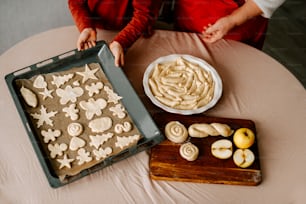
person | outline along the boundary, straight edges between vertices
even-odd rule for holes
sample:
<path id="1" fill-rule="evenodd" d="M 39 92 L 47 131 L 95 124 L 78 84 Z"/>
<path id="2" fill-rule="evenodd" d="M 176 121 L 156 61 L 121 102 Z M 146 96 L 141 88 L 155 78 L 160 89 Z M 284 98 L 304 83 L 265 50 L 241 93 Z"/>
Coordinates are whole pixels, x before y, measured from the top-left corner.
<path id="1" fill-rule="evenodd" d="M 213 43 L 223 38 L 235 40 L 244 42 L 256 48 L 262 49 L 268 24 L 268 19 L 272 16 L 273 12 L 286 0 L 242 0 L 232 0 L 222 1 L 216 0 L 212 1 L 194 0 L 191 1 L 187 0 L 177 0 L 175 8 L 175 13 L 176 17 L 175 24 L 178 29 L 182 31 L 195 32 L 201 33 L 201 36 L 204 42 L 209 43 Z"/>
<path id="2" fill-rule="evenodd" d="M 152 33 L 152 28 L 158 14 L 159 8 L 161 5 L 161 0 L 68 0 L 68 5 L 71 13 L 76 25 L 80 32 L 77 42 L 77 50 L 84 50 L 96 46 L 97 32 L 96 28 L 111 30 L 119 30 L 119 32 L 109 44 L 110 49 L 115 59 L 115 65 L 119 67 L 124 65 L 124 52 L 141 36 L 150 36 Z"/>

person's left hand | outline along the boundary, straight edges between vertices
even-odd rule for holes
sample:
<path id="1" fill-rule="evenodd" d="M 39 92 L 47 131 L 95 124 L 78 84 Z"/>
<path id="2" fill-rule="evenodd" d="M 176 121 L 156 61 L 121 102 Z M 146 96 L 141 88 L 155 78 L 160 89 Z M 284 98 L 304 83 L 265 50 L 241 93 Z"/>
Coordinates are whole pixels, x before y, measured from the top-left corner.
<path id="1" fill-rule="evenodd" d="M 204 27 L 204 29 L 202 33 L 202 37 L 203 41 L 209 43 L 213 43 L 223 38 L 235 25 L 230 18 L 230 17 L 226 16 L 228 17 L 223 17 L 217 20 L 213 25 L 209 24 L 208 26 Z"/>
<path id="2" fill-rule="evenodd" d="M 109 46 L 111 51 L 115 58 L 115 66 L 119 67 L 124 65 L 124 51 L 122 47 L 119 42 L 115 41 L 111 42 Z"/>

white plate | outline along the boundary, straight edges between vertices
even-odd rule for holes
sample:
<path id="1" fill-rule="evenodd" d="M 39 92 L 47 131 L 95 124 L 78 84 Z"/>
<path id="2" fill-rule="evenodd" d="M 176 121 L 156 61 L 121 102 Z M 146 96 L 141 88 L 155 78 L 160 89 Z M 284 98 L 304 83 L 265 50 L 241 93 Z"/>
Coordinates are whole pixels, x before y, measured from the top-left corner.
<path id="1" fill-rule="evenodd" d="M 150 64 L 148 66 L 144 74 L 143 81 L 143 85 L 145 93 L 150 99 L 152 103 L 166 111 L 172 113 L 180 114 L 185 115 L 190 115 L 195 114 L 202 113 L 211 108 L 217 103 L 220 98 L 222 94 L 222 81 L 219 75 L 215 69 L 209 64 L 205 61 L 199 58 L 189 55 L 177 54 L 174 54 L 162 57 L 161 57 L 157 59 Z M 172 108 L 163 104 L 156 99 L 152 93 L 148 82 L 150 76 L 153 69 L 155 68 L 156 64 L 174 61 L 180 57 L 181 57 L 193 63 L 197 64 L 202 68 L 211 73 L 213 79 L 215 84 L 214 91 L 214 95 L 212 100 L 206 105 L 197 109 L 187 110 L 183 110 Z"/>

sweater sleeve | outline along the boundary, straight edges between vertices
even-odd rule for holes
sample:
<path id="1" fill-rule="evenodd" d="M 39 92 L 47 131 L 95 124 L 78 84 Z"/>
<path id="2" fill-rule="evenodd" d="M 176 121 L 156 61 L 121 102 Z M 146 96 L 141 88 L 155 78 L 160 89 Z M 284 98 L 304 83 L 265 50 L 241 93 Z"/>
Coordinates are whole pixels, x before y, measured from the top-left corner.
<path id="1" fill-rule="evenodd" d="M 118 34 L 113 40 L 119 42 L 124 49 L 126 49 L 130 47 L 141 35 L 145 34 L 151 30 L 154 22 L 157 17 L 159 9 L 161 4 L 161 0 L 133 0 L 133 16 L 131 20 Z"/>
<path id="2" fill-rule="evenodd" d="M 94 28 L 94 23 L 91 18 L 91 13 L 88 6 L 87 1 L 88 0 L 68 0 L 68 2 L 69 8 L 76 25 L 80 32 L 85 28 L 90 28 L 88 27 Z"/>
<path id="3" fill-rule="evenodd" d="M 283 4 L 285 0 L 253 0 L 262 11 L 263 12 L 262 16 L 266 18 L 271 18 L 271 17 L 275 10 Z"/>

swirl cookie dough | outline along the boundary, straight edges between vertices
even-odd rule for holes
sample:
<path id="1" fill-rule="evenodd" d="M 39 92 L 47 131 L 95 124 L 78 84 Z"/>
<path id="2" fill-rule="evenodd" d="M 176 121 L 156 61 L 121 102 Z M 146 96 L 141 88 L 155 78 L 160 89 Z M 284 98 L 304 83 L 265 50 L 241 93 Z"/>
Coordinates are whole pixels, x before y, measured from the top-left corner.
<path id="1" fill-rule="evenodd" d="M 180 151 L 180 155 L 185 159 L 188 161 L 193 161 L 197 159 L 199 154 L 199 149 L 193 144 L 189 142 L 188 143 L 182 144 L 179 151 Z"/>
<path id="2" fill-rule="evenodd" d="M 149 78 L 149 86 L 154 96 L 158 101 L 167 106 L 173 108 L 181 110 L 191 110 L 196 109 L 202 107 L 206 105 L 213 99 L 214 93 L 214 87 L 215 85 L 211 73 L 207 71 L 202 68 L 197 64 L 192 63 L 181 57 L 174 61 L 161 64 L 157 64 L 154 68 L 150 77 Z"/>
<path id="3" fill-rule="evenodd" d="M 165 128 L 165 136 L 171 141 L 175 143 L 182 143 L 186 140 L 188 136 L 188 132 L 185 126 L 179 122 L 177 121 L 172 121 L 168 123 L 167 124 Z"/>
<path id="4" fill-rule="evenodd" d="M 83 131 L 83 126 L 79 123 L 70 123 L 67 128 L 68 133 L 69 135 L 74 137 L 75 136 L 79 136 Z"/>

